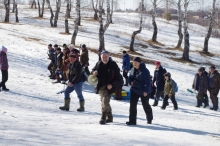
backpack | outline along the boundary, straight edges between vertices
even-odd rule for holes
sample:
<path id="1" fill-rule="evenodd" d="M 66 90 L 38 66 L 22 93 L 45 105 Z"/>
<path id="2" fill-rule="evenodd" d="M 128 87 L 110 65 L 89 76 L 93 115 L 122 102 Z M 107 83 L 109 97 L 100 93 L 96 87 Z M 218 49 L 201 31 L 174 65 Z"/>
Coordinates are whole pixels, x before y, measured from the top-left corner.
<path id="1" fill-rule="evenodd" d="M 172 79 L 171 81 L 174 82 L 174 91 L 177 92 L 178 92 L 178 86 L 176 82 Z"/>

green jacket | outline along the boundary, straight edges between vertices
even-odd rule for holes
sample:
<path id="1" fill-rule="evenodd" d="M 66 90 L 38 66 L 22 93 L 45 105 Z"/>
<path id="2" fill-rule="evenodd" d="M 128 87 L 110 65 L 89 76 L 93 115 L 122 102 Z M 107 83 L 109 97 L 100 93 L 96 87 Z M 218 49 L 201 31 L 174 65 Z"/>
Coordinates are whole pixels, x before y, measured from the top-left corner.
<path id="1" fill-rule="evenodd" d="M 220 75 L 218 71 L 217 70 L 214 72 L 213 81 L 215 88 L 220 89 Z M 212 74 L 210 73 L 209 73 L 208 77 Z"/>
<path id="2" fill-rule="evenodd" d="M 175 92 L 174 87 L 175 89 L 174 81 L 171 79 L 165 82 L 164 90 L 164 94 L 166 95 L 170 95 L 169 94 L 175 95 Z"/>
<path id="3" fill-rule="evenodd" d="M 83 67 L 86 65 L 89 65 L 89 61 L 88 50 L 85 48 L 82 52 L 82 54 L 80 56 L 80 62 Z"/>

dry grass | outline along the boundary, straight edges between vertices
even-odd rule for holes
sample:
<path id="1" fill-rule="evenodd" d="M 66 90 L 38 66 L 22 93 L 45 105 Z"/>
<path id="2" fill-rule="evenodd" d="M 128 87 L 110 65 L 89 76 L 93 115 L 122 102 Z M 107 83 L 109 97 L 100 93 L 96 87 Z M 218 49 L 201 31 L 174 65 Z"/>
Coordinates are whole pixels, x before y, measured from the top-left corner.
<path id="1" fill-rule="evenodd" d="M 174 50 L 181 51 L 182 53 L 183 49 L 181 47 L 177 48 L 176 47 L 174 48 L 165 48 L 168 50 Z"/>
<path id="2" fill-rule="evenodd" d="M 195 51 L 199 53 L 201 53 L 199 54 L 205 57 L 214 57 L 216 55 L 209 52 L 205 53 L 207 52 L 201 51 Z"/>
<path id="3" fill-rule="evenodd" d="M 152 45 L 153 46 L 154 45 L 165 46 L 165 45 L 157 41 L 156 42 L 151 40 L 146 41 L 150 44 L 148 45 Z"/>
<path id="4" fill-rule="evenodd" d="M 71 35 L 71 33 L 60 32 L 59 34 L 66 35 Z"/>
<path id="5" fill-rule="evenodd" d="M 157 51 L 160 52 L 160 53 L 169 55 L 176 56 L 176 54 L 177 53 L 171 52 L 160 50 Z"/>
<path id="6" fill-rule="evenodd" d="M 200 63 L 190 60 L 185 60 L 181 57 L 182 58 L 173 58 L 171 57 L 170 59 L 177 62 L 184 63 L 184 64 L 188 63 L 189 65 L 200 64 Z"/>

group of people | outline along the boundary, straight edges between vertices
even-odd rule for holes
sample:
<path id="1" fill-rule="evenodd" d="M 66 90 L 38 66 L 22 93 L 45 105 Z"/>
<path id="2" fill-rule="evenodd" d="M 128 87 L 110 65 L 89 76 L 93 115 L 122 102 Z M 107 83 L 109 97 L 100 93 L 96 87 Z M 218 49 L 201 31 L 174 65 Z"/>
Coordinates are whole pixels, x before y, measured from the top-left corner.
<path id="1" fill-rule="evenodd" d="M 2 81 L 0 83 L 0 92 L 2 87 L 3 92 L 4 91 L 9 91 L 8 87 L 7 89 L 6 87 L 6 83 L 8 79 L 8 68 L 9 68 L 7 56 L 7 48 L 3 46 L 2 45 L 2 50 L 0 52 L 0 67 L 2 75 Z"/>

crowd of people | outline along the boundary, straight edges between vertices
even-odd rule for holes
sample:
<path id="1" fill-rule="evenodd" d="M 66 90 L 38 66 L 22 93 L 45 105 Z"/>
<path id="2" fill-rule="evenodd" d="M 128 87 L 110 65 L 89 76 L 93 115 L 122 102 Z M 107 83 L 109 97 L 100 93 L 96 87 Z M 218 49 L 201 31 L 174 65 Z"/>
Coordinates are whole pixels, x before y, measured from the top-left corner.
<path id="1" fill-rule="evenodd" d="M 56 83 L 61 83 L 61 80 L 68 81 L 68 85 L 64 93 L 64 105 L 59 109 L 68 111 L 70 108 L 70 93 L 75 90 L 79 100 L 79 107 L 77 111 L 81 112 L 85 110 L 85 101 L 82 90 L 83 82 L 87 80 L 86 76 L 93 75 L 97 77 L 98 83 L 95 89 L 97 94 L 100 94 L 101 100 L 102 115 L 99 123 L 102 124 L 113 122 L 112 110 L 110 104 L 111 94 L 115 92 L 116 98 L 120 100 L 122 86 L 129 86 L 131 94 L 130 101 L 129 121 L 125 123 L 128 125 L 136 125 L 137 113 L 137 104 L 140 97 L 141 99 L 143 108 L 147 118 L 147 123 L 151 125 L 153 118 L 153 114 L 152 109 L 149 103 L 149 99 L 153 97 L 154 101 L 153 106 L 158 106 L 161 97 L 163 101 L 161 108 L 164 111 L 169 104 L 168 101 L 170 98 L 173 104 L 174 110 L 178 110 L 178 106 L 175 95 L 178 90 L 177 84 L 171 77 L 171 73 L 167 72 L 165 68 L 164 69 L 159 61 L 155 62 L 155 66 L 154 77 L 151 76 L 149 71 L 139 57 L 135 57 L 131 63 L 129 54 L 125 51 L 123 51 L 122 69 L 123 74 L 121 75 L 119 66 L 117 64 L 110 56 L 109 52 L 98 48 L 98 57 L 96 65 L 95 65 L 90 73 L 89 68 L 89 57 L 86 45 L 82 45 L 80 49 L 77 49 L 72 43 L 68 48 L 65 43 L 63 46 L 63 51 L 55 44 L 53 49 L 51 43 L 48 46 L 49 51 L 48 56 L 51 61 L 48 67 L 51 79 L 56 79 Z M 210 73 L 206 72 L 204 67 L 199 68 L 198 72 L 195 77 L 192 88 L 197 91 L 197 103 L 196 107 L 200 107 L 204 102 L 204 108 L 209 106 L 207 91 L 209 91 L 213 106 L 211 109 L 217 111 L 218 109 L 218 97 L 217 97 L 220 87 L 220 76 L 217 70 L 215 70 L 215 66 L 210 66 Z M 123 77 L 126 79 L 124 83 Z"/>

